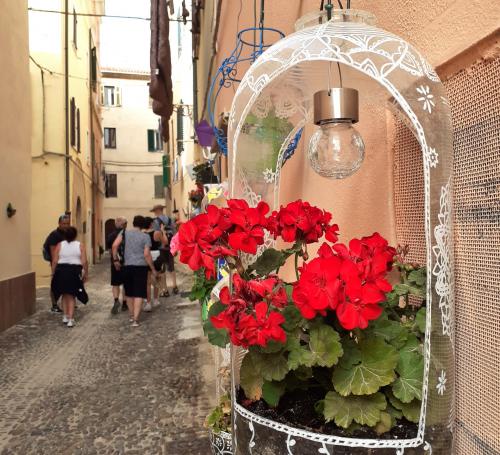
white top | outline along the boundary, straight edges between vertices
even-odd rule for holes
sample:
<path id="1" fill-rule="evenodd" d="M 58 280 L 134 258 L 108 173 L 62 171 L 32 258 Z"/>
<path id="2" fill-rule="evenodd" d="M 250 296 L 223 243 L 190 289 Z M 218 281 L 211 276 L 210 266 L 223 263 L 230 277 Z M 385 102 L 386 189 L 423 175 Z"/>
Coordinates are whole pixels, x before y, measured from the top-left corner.
<path id="1" fill-rule="evenodd" d="M 65 240 L 60 243 L 60 247 L 58 264 L 65 264 L 82 265 L 81 258 L 80 242 L 75 240 L 69 243 Z"/>

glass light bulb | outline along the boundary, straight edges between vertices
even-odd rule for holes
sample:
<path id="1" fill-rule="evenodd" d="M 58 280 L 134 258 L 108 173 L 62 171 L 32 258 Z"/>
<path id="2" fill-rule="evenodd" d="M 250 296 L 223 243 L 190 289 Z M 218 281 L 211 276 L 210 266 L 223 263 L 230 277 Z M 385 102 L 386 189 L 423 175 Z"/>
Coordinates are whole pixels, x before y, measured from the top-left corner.
<path id="1" fill-rule="evenodd" d="M 343 179 L 355 173 L 360 167 L 364 158 L 364 151 L 365 147 L 363 139 L 357 130 L 350 123 L 333 123 L 323 124 L 312 136 L 309 143 L 308 157 L 312 168 L 321 176 L 333 179 Z"/>

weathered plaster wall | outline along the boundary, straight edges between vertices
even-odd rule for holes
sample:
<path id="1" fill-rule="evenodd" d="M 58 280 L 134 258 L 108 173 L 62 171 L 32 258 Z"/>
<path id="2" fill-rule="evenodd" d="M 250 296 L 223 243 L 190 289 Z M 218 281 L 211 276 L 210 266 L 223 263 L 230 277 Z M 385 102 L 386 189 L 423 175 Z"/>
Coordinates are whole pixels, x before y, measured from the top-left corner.
<path id="1" fill-rule="evenodd" d="M 301 196 L 333 210 L 336 219 L 344 228 L 345 237 L 370 233 L 374 228 L 395 241 L 393 204 L 391 193 L 392 171 L 392 159 L 387 141 L 386 116 L 383 107 L 368 98 L 358 127 L 366 141 L 366 158 L 362 169 L 354 176 L 341 182 L 332 182 L 314 175 L 307 163 L 304 151 L 299 147 L 294 158 L 284 167 L 281 191 L 281 201 L 287 201 Z M 366 0 L 353 0 L 352 8 L 370 10 L 376 15 L 378 26 L 401 36 L 417 47 L 434 66 L 441 66 L 498 29 L 500 22 L 500 3 L 481 0 L 470 2 L 463 0 L 425 0 L 417 2 L 407 0 L 396 2 L 385 0 L 374 2 Z M 218 50 L 215 69 L 234 47 L 237 31 L 254 25 L 253 2 L 235 2 L 223 3 L 218 38 Z M 320 2 L 316 0 L 297 0 L 292 2 L 266 2 L 265 26 L 279 28 L 286 34 L 293 32 L 293 24 L 299 17 L 318 8 Z M 219 97 L 216 112 L 230 111 L 235 89 L 224 89 Z M 247 68 L 240 65 L 237 74 L 242 77 Z M 302 146 L 307 143 L 307 135 L 302 141 Z M 361 95 L 367 97 L 367 93 Z"/>
<path id="2" fill-rule="evenodd" d="M 0 155 L 1 159 L 0 176 L 0 249 L 2 255 L 0 262 L 0 281 L 29 273 L 31 269 L 30 258 L 30 209 L 31 175 L 30 141 L 31 123 L 31 101 L 28 65 L 28 31 L 27 2 L 23 0 L 4 4 L 0 16 L 0 88 Z M 14 217 L 8 218 L 6 214 L 7 203 L 12 204 L 17 211 Z"/>

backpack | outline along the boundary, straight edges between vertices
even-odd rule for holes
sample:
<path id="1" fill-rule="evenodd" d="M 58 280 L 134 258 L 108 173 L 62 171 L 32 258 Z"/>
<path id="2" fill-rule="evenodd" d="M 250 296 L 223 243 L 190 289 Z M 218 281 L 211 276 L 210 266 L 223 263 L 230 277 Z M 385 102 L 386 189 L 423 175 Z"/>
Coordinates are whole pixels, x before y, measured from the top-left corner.
<path id="1" fill-rule="evenodd" d="M 51 257 L 50 248 L 48 244 L 48 242 L 50 234 L 48 235 L 43 245 L 42 250 L 42 255 L 44 260 L 50 262 L 51 262 L 52 258 Z"/>

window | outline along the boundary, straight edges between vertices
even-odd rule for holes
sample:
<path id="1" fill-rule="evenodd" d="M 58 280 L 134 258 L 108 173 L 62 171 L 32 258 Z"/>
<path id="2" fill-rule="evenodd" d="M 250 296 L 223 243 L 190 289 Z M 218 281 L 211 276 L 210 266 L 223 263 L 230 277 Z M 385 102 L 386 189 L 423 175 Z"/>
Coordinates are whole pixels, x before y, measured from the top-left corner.
<path id="1" fill-rule="evenodd" d="M 174 170 L 173 181 L 175 182 L 179 180 L 179 173 L 178 160 L 177 156 L 174 160 Z"/>
<path id="2" fill-rule="evenodd" d="M 74 147 L 76 146 L 76 106 L 75 99 L 73 96 L 70 101 L 70 145 Z"/>
<path id="3" fill-rule="evenodd" d="M 117 197 L 117 174 L 106 174 L 106 197 L 108 198 Z"/>
<path id="4" fill-rule="evenodd" d="M 163 176 L 164 175 L 155 175 L 154 178 L 154 198 L 157 199 L 163 199 L 164 197 Z"/>
<path id="5" fill-rule="evenodd" d="M 97 52 L 96 47 L 92 47 L 90 57 L 90 79 L 92 88 L 94 92 L 96 91 L 97 83 Z"/>
<path id="6" fill-rule="evenodd" d="M 105 127 L 104 130 L 104 146 L 105 148 L 116 149 L 116 128 L 111 128 Z"/>
<path id="7" fill-rule="evenodd" d="M 121 91 L 120 87 L 112 86 L 103 86 L 101 89 L 101 104 L 108 107 L 113 106 L 121 106 Z"/>
<path id="8" fill-rule="evenodd" d="M 184 135 L 183 112 L 182 101 L 181 99 L 180 104 L 177 108 L 177 153 L 180 155 L 184 149 Z"/>
<path id="9" fill-rule="evenodd" d="M 80 118 L 80 110 L 78 109 L 76 109 L 76 132 L 75 130 L 76 138 L 76 150 L 79 152 L 81 152 L 81 137 Z"/>
<path id="10" fill-rule="evenodd" d="M 153 98 L 151 97 L 150 88 L 150 83 L 147 83 L 148 91 L 148 107 L 151 109 L 153 105 Z"/>
<path id="11" fill-rule="evenodd" d="M 78 48 L 77 43 L 77 25 L 78 23 L 76 10 L 74 8 L 73 10 L 73 42 L 74 46 L 76 49 Z"/>
<path id="12" fill-rule="evenodd" d="M 161 151 L 162 149 L 162 142 L 161 138 L 160 133 L 158 130 L 148 129 L 147 133 L 148 147 L 148 151 L 151 152 Z"/>

